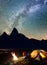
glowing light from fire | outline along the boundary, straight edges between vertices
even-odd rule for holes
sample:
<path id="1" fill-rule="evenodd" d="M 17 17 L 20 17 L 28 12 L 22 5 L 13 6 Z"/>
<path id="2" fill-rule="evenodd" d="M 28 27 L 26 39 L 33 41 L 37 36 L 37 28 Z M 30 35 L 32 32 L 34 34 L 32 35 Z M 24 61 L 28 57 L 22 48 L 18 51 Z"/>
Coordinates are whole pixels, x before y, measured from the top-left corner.
<path id="1" fill-rule="evenodd" d="M 30 55 L 31 55 L 31 59 L 32 58 L 38 57 L 37 56 L 39 52 L 38 50 L 34 50 Z"/>
<path id="2" fill-rule="evenodd" d="M 16 57 L 15 53 L 11 53 L 13 57 L 14 62 L 15 61 L 18 60 L 17 55 Z"/>
<path id="3" fill-rule="evenodd" d="M 40 51 L 40 55 L 43 59 L 47 57 L 41 52 Z"/>
<path id="4" fill-rule="evenodd" d="M 38 60 L 40 55 L 42 59 L 43 59 L 47 58 L 47 52 L 46 52 L 43 50 L 35 50 L 30 54 L 31 56 L 31 58 L 36 58 L 34 59 L 38 58 Z"/>

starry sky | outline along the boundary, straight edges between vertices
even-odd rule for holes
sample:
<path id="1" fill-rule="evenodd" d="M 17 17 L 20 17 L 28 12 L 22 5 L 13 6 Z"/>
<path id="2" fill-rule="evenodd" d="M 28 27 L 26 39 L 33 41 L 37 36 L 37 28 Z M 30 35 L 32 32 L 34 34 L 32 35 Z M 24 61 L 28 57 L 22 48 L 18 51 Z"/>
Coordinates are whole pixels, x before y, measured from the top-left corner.
<path id="1" fill-rule="evenodd" d="M 17 32 L 24 34 L 25 36 L 29 38 L 42 39 L 47 39 L 47 0 L 0 0 L 0 36 L 3 32 L 7 32 L 5 33 L 10 34 L 14 27 L 19 31 Z"/>

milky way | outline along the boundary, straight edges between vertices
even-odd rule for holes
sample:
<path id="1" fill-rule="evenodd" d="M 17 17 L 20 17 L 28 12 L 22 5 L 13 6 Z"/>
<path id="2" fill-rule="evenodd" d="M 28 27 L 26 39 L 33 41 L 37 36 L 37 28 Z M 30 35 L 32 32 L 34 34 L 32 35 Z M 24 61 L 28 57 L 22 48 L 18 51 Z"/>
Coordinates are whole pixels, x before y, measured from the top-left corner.
<path id="1" fill-rule="evenodd" d="M 0 0 L 0 36 L 3 32 L 7 32 L 5 33 L 10 34 L 14 27 L 20 32 L 18 33 L 22 33 L 23 34 L 29 38 L 42 39 L 47 39 L 47 0 Z"/>

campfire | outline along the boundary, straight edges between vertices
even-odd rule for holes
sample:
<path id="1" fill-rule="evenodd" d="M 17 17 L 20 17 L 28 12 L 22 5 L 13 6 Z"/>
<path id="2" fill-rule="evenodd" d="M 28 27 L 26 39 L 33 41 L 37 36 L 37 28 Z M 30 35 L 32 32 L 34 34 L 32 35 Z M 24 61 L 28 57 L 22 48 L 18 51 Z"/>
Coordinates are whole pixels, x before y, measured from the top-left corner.
<path id="1" fill-rule="evenodd" d="M 18 59 L 18 58 L 15 53 L 12 52 L 11 55 L 12 53 L 13 61 L 17 61 Z"/>

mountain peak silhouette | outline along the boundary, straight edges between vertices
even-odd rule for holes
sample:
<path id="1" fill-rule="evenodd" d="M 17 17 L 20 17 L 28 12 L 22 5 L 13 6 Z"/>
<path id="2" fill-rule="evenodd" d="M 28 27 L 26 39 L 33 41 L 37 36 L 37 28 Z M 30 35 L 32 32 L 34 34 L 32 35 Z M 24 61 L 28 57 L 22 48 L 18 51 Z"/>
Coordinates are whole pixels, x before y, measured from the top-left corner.
<path id="1" fill-rule="evenodd" d="M 11 33 L 12 34 L 16 33 L 17 35 L 18 32 L 16 28 L 14 28 Z"/>
<path id="2" fill-rule="evenodd" d="M 3 37 L 7 37 L 8 36 L 6 32 L 5 32 L 0 36 Z"/>
<path id="3" fill-rule="evenodd" d="M 10 36 L 11 37 L 16 38 L 18 36 L 18 32 L 16 28 L 14 28 L 11 33 Z"/>
<path id="4" fill-rule="evenodd" d="M 47 50 L 47 40 L 40 40 L 42 41 L 34 39 L 29 39 L 24 35 L 20 33 L 19 34 L 16 28 L 14 28 L 9 36 L 4 32 L 0 37 L 0 48 L 9 48 L 22 49 L 40 49 Z"/>
<path id="5" fill-rule="evenodd" d="M 1 35 L 7 35 L 7 33 L 5 32 Z"/>

